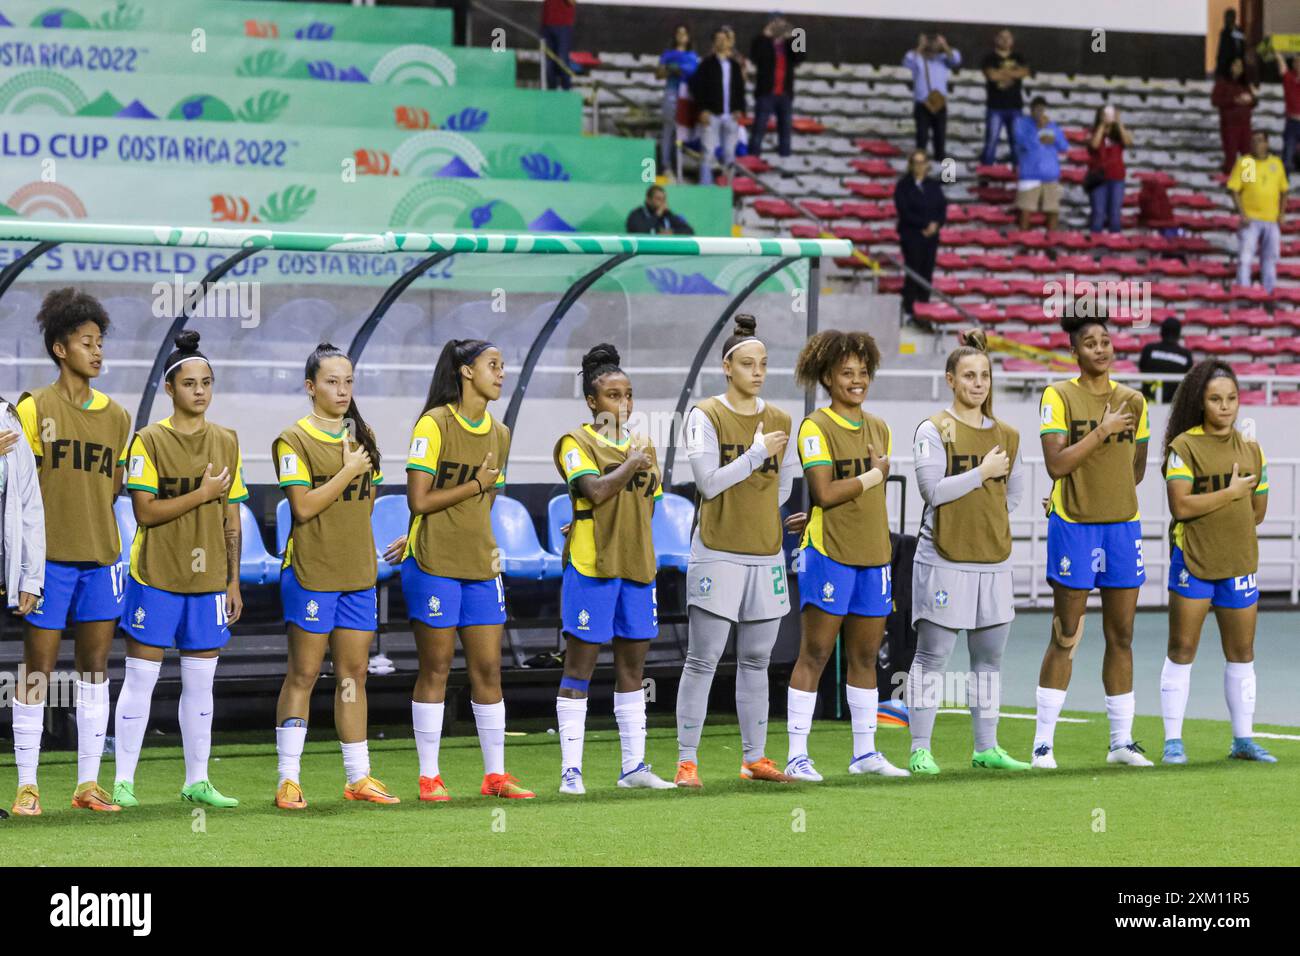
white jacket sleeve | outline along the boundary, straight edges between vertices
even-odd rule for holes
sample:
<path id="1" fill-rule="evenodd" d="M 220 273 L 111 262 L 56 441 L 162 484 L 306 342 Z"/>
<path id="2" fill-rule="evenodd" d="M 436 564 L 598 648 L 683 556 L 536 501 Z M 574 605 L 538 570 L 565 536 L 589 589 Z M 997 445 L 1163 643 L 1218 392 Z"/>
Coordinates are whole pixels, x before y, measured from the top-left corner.
<path id="1" fill-rule="evenodd" d="M 766 448 L 760 443 L 755 443 L 745 453 L 726 465 L 719 466 L 719 445 L 716 431 L 707 416 L 697 408 L 691 410 L 687 423 L 687 451 L 697 489 L 704 499 L 712 499 L 730 487 L 748 478 L 757 468 L 761 467 L 766 457 Z"/>

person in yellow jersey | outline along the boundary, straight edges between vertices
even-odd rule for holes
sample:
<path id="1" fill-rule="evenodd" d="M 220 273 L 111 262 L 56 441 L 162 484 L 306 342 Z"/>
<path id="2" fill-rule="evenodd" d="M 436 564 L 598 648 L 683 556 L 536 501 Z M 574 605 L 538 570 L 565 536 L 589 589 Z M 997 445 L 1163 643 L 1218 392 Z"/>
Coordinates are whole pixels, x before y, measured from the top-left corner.
<path id="1" fill-rule="evenodd" d="M 1023 498 L 1027 476 L 1019 452 L 1019 432 L 992 416 L 993 377 L 984 331 L 975 328 L 959 334 L 959 343 L 946 360 L 946 380 L 953 393 L 951 405 L 919 424 L 913 441 L 914 469 L 919 492 L 925 504 L 912 571 L 912 616 L 917 632 L 917 646 L 907 683 L 908 726 L 913 740 L 908 769 L 914 774 L 939 774 L 930 745 L 939 705 L 943 702 L 944 671 L 960 631 L 965 630 L 970 661 L 969 700 L 974 738 L 972 765 L 982 769 L 1028 771 L 1031 765 L 1014 759 L 997 741 L 1002 655 L 1015 614 L 1010 560 L 1012 543 L 1009 515 Z"/>
<path id="2" fill-rule="evenodd" d="M 1109 763 L 1131 766 L 1152 766 L 1131 734 L 1135 709 L 1131 642 L 1139 590 L 1146 578 L 1136 488 L 1145 473 L 1149 427 L 1147 404 L 1141 393 L 1109 378 L 1115 355 L 1105 317 L 1082 317 L 1063 320 L 1080 375 L 1046 386 L 1040 402 L 1040 440 L 1048 472 L 1054 483 L 1048 506 L 1047 577 L 1054 591 L 1051 636 L 1041 666 L 1036 697 L 1036 725 L 1031 764 L 1034 768 L 1055 769 L 1054 733 L 1070 681 L 1073 658 L 1083 634 L 1087 597 L 1094 587 L 1101 590 L 1103 632 L 1106 644 L 1102 676 L 1110 734 Z"/>
<path id="3" fill-rule="evenodd" d="M 697 510 L 687 574 L 689 642 L 676 702 L 679 760 L 675 782 L 680 786 L 701 787 L 697 754 L 714 673 L 734 626 L 737 637 L 736 705 L 742 743 L 741 778 L 786 783 L 788 779 L 765 753 L 769 707 L 768 666 L 781 621 L 789 609 L 781 507 L 789 496 L 798 470 L 797 450 L 789 440 L 791 416 L 759 396 L 767 376 L 767 348 L 756 335 L 757 319 L 741 313 L 722 349 L 722 368 L 727 381 L 727 392 L 704 400 L 692 409 L 686 423 L 687 450 L 697 490 Z M 797 514 L 786 521 L 787 527 L 802 529 L 805 516 Z"/>
<path id="4" fill-rule="evenodd" d="M 214 676 L 220 651 L 230 640 L 230 627 L 243 612 L 240 585 L 240 503 L 250 497 L 242 477 L 242 462 L 236 432 L 207 420 L 215 378 L 209 361 L 199 350 L 200 333 L 186 330 L 175 337 L 175 348 L 164 366 L 164 388 L 173 401 L 173 415 L 139 430 L 130 446 L 126 483 L 138 526 L 132 545 L 120 627 L 126 642 L 125 675 L 115 712 L 115 781 L 112 801 L 122 807 L 139 807 L 133 781 L 150 714 L 151 701 L 166 648 L 176 647 L 180 654 L 182 688 L 178 711 L 185 766 L 184 800 L 218 808 L 235 808 L 239 800 L 221 794 L 209 781 Z"/>
<path id="5" fill-rule="evenodd" d="M 13 718 L 14 745 L 19 787 L 11 812 L 27 816 L 41 814 L 37 775 L 46 693 L 64 628 L 73 626 L 76 675 L 77 786 L 72 799 L 73 808 L 113 812 L 121 809 L 97 782 L 110 711 L 107 659 L 123 600 L 124 576 L 119 532 L 112 505 L 122 486 L 131 422 L 127 410 L 90 385 L 102 371 L 104 338 L 111 322 L 95 297 L 70 287 L 47 294 L 36 318 L 47 352 L 60 370 L 57 382 L 24 394 L 16 404 L 17 415 L 37 461 L 46 525 L 47 559 L 43 595 L 25 619 L 23 662 L 27 679 L 18 682 Z"/>
<path id="6" fill-rule="evenodd" d="M 369 650 L 377 629 L 377 559 L 370 525 L 376 488 L 382 481 L 379 450 L 372 430 L 362 419 L 353 394 L 353 366 L 347 355 L 329 343 L 320 343 L 308 358 L 305 370 L 305 390 L 312 403 L 312 412 L 282 432 L 274 443 L 273 454 L 279 483 L 291 506 L 292 524 L 280 578 L 282 606 L 288 633 L 288 667 L 276 710 L 279 783 L 274 804 L 281 809 L 300 810 L 307 806 L 300 780 L 310 701 L 328 643 L 336 680 L 334 713 L 346 773 L 345 799 L 390 804 L 401 802 L 371 775 L 367 739 L 367 700 L 365 690 Z M 386 546 L 384 559 L 394 563 L 406 549 L 404 536 Z"/>
<path id="7" fill-rule="evenodd" d="M 1213 607 L 1225 656 L 1224 691 L 1231 724 L 1230 758 L 1275 764 L 1276 758 L 1252 739 L 1256 697 L 1254 651 L 1258 598 L 1258 544 L 1256 528 L 1266 516 L 1269 487 L 1266 457 L 1254 437 L 1237 428 L 1239 397 L 1236 375 L 1227 363 L 1214 358 L 1197 364 L 1178 385 L 1165 434 L 1163 470 L 1171 515 L 1170 611 L 1168 651 L 1159 682 L 1165 735 L 1162 763 L 1183 764 L 1188 760 L 1182 738 L 1182 726 L 1189 695 L 1191 670 L 1206 615 Z"/>
<path id="8" fill-rule="evenodd" d="M 566 535 L 561 596 L 562 631 L 566 640 L 564 668 L 556 703 L 562 767 L 560 793 L 583 795 L 582 758 L 589 685 L 601 647 L 612 643 L 615 669 L 614 711 L 620 734 L 622 764 L 618 787 L 668 789 L 676 785 L 655 775 L 645 760 L 646 717 L 642 675 L 649 643 L 658 633 L 655 579 L 657 564 L 652 537 L 652 518 L 655 504 L 663 495 L 655 447 L 643 436 L 629 434 L 627 423 L 633 409 L 632 385 L 612 344 L 599 344 L 587 352 L 582 361 L 581 386 L 593 421 L 564 434 L 554 446 L 554 463 L 572 498 L 573 516 Z"/>
<path id="9" fill-rule="evenodd" d="M 789 746 L 785 774 L 797 780 L 822 781 L 809 755 L 808 742 L 820 678 L 841 633 L 847 662 L 846 691 L 854 740 L 849 773 L 904 777 L 910 773 L 893 765 L 876 748 L 878 698 L 876 660 L 892 604 L 891 555 L 885 496 L 892 442 L 889 425 L 862 407 L 881 358 L 876 342 L 867 333 L 826 330 L 808 339 L 795 364 L 796 383 L 808 388 L 820 387 L 828 393 L 831 403 L 807 416 L 799 427 L 798 448 L 812 505 L 796 564 L 800 591 L 802 640 L 787 694 Z"/>
<path id="10" fill-rule="evenodd" d="M 438 764 L 447 680 L 458 634 L 465 651 L 471 688 L 471 701 L 484 764 L 483 795 L 519 799 L 535 796 L 505 771 L 505 708 L 501 685 L 501 648 L 506 612 L 499 554 L 492 528 L 491 509 L 496 496 L 505 486 L 505 467 L 510 445 L 510 430 L 491 416 L 487 405 L 500 397 L 505 375 L 501 351 L 485 340 L 462 339 L 446 342 L 435 367 L 424 409 L 415 426 L 407 463 L 407 496 L 412 518 L 401 574 L 402 587 L 416 639 L 419 668 L 411 707 L 420 768 L 419 799 L 437 802 L 451 800 Z"/>

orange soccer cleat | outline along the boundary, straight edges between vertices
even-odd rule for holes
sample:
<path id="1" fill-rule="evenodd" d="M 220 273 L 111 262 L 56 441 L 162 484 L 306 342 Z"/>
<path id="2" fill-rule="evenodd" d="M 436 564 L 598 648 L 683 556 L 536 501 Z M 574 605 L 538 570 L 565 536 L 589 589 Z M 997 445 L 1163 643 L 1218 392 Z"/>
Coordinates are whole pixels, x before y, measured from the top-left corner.
<path id="1" fill-rule="evenodd" d="M 450 792 L 442 780 L 441 775 L 431 777 L 423 776 L 419 777 L 419 797 L 420 801 L 439 802 L 447 802 L 451 800 Z"/>
<path id="2" fill-rule="evenodd" d="M 382 782 L 371 776 L 365 776 L 354 784 L 346 784 L 344 791 L 344 797 L 349 800 L 371 802 L 382 804 L 400 804 L 400 799 L 388 792 Z"/>
<path id="3" fill-rule="evenodd" d="M 16 816 L 36 816 L 41 815 L 42 811 L 39 800 L 38 788 L 34 785 L 23 785 L 18 788 L 14 803 L 11 808 L 11 813 Z"/>
<path id="4" fill-rule="evenodd" d="M 793 778 L 782 772 L 770 758 L 764 757 L 749 763 L 742 762 L 740 775 L 743 779 L 758 780 L 781 783 L 793 782 Z"/>
<path id="5" fill-rule="evenodd" d="M 692 761 L 680 761 L 678 767 L 674 782 L 678 787 L 695 788 L 702 788 L 703 784 L 699 776 L 697 764 Z"/>
<path id="6" fill-rule="evenodd" d="M 510 799 L 531 799 L 535 797 L 535 793 L 525 788 L 511 775 L 507 773 L 500 774 L 485 774 L 480 793 L 487 796 L 492 796 Z"/>
<path id="7" fill-rule="evenodd" d="M 278 809 L 293 810 L 306 810 L 307 804 L 302 788 L 297 781 L 287 779 L 280 783 L 275 796 L 274 804 Z"/>
<path id="8" fill-rule="evenodd" d="M 120 806 L 112 802 L 111 795 L 94 781 L 78 784 L 72 798 L 71 807 L 75 809 L 87 809 L 99 812 L 117 812 L 121 810 Z"/>

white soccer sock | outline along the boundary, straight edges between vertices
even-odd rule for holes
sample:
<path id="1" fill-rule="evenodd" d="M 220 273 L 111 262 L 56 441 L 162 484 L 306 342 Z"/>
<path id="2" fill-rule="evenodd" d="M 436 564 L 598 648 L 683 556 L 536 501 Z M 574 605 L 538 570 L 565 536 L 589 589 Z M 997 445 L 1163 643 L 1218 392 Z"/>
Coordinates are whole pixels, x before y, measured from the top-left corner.
<path id="1" fill-rule="evenodd" d="M 109 696 L 109 682 L 107 676 L 102 683 L 90 683 L 80 680 L 76 682 L 77 692 L 76 722 L 78 734 L 78 784 L 97 781 L 110 713 Z"/>
<path id="2" fill-rule="evenodd" d="M 13 727 L 14 747 L 19 786 L 36 785 L 45 707 L 44 701 L 38 704 L 26 704 L 15 701 L 13 705 Z"/>
<path id="3" fill-rule="evenodd" d="M 1054 745 L 1054 735 L 1055 727 L 1066 698 L 1066 690 L 1037 686 L 1036 691 L 1036 727 L 1034 743 L 1034 750 L 1041 744 L 1046 744 L 1050 747 Z"/>
<path id="4" fill-rule="evenodd" d="M 576 699 L 561 697 L 556 697 L 557 727 L 560 738 L 562 757 L 562 771 L 575 768 L 580 771 L 582 767 L 587 705 L 587 698 Z"/>
<path id="5" fill-rule="evenodd" d="M 1224 690 L 1234 738 L 1250 738 L 1253 734 L 1253 717 L 1256 701 L 1256 680 L 1253 662 L 1233 662 L 1229 661 L 1225 663 L 1224 680 Z"/>
<path id="6" fill-rule="evenodd" d="M 359 742 L 351 743 L 340 742 L 347 782 L 352 785 L 370 774 L 370 765 L 368 751 L 368 742 L 364 740 Z"/>
<path id="7" fill-rule="evenodd" d="M 125 661 L 125 676 L 116 706 L 115 721 L 115 781 L 133 782 L 149 718 L 152 696 L 162 663 L 128 656 Z"/>
<path id="8" fill-rule="evenodd" d="M 639 689 L 631 692 L 614 692 L 614 713 L 619 730 L 622 758 L 622 772 L 627 773 L 634 770 L 644 762 L 646 735 L 646 712 L 644 691 Z"/>
<path id="9" fill-rule="evenodd" d="M 186 772 L 186 787 L 208 779 L 208 763 L 211 747 L 212 716 L 214 707 L 213 686 L 218 658 L 181 656 L 182 688 L 178 710 Z"/>
<path id="10" fill-rule="evenodd" d="M 1110 745 L 1111 749 L 1125 746 L 1132 742 L 1132 727 L 1135 710 L 1135 696 L 1133 691 L 1123 694 L 1105 697 L 1106 710 L 1110 727 Z"/>
<path id="11" fill-rule="evenodd" d="M 307 733 L 307 725 L 302 726 L 281 726 L 276 728 L 276 745 L 278 760 L 278 784 L 282 784 L 286 779 L 301 784 L 301 757 L 304 750 Z"/>
<path id="12" fill-rule="evenodd" d="M 504 699 L 493 704 L 481 704 L 471 701 L 483 759 L 485 774 L 504 774 L 504 749 L 506 718 Z"/>
<path id="13" fill-rule="evenodd" d="M 787 717 L 789 744 L 787 762 L 797 756 L 808 754 L 808 742 L 817 696 L 815 692 L 806 692 L 790 687 L 787 694 Z"/>
<path id="14" fill-rule="evenodd" d="M 1166 657 L 1162 668 L 1160 682 L 1161 708 L 1164 726 L 1164 735 L 1166 740 L 1181 739 L 1183 723 L 1190 692 L 1191 664 L 1179 664 Z"/>
<path id="15" fill-rule="evenodd" d="M 853 752 L 852 757 L 857 758 L 875 751 L 875 736 L 877 728 L 877 715 L 879 695 L 877 688 L 862 688 L 846 684 L 846 695 L 850 711 L 853 740 Z"/>
<path id="16" fill-rule="evenodd" d="M 421 777 L 436 778 L 439 774 L 440 739 L 443 725 L 445 702 L 431 703 L 412 701 L 412 720 Z"/>

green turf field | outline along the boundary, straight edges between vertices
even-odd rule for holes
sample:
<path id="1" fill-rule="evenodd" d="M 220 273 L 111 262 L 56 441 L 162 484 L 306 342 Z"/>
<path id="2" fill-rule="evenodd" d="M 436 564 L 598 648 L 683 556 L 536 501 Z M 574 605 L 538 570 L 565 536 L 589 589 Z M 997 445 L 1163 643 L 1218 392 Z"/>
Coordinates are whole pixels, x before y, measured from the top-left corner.
<path id="1" fill-rule="evenodd" d="M 446 738 L 440 768 L 456 799 L 450 804 L 420 804 L 416 798 L 417 756 L 410 737 L 371 742 L 373 770 L 405 803 L 386 807 L 344 802 L 340 753 L 323 727 L 303 757 L 303 783 L 311 806 L 302 813 L 273 809 L 276 758 L 272 744 L 224 744 L 215 748 L 211 779 L 221 790 L 244 801 L 240 809 L 199 813 L 176 796 L 184 773 L 176 741 L 150 736 L 136 779 L 142 807 L 113 815 L 69 810 L 76 755 L 46 753 L 41 770 L 43 817 L 0 821 L 0 856 L 8 865 L 468 865 L 603 864 L 636 865 L 1158 865 L 1294 865 L 1300 846 L 1294 825 L 1295 794 L 1300 787 L 1300 740 L 1262 740 L 1282 761 L 1272 766 L 1225 760 L 1229 731 L 1222 721 L 1188 720 L 1184 737 L 1191 762 L 1183 767 L 1128 768 L 1105 765 L 1106 727 L 1102 715 L 1067 712 L 1089 723 L 1061 723 L 1057 730 L 1058 771 L 999 774 L 969 768 L 969 718 L 962 714 L 940 714 L 933 749 L 944 771 L 939 777 L 891 780 L 847 775 L 850 734 L 847 722 L 818 722 L 810 741 L 825 783 L 795 785 L 754 784 L 737 779 L 739 740 L 734 725 L 710 723 L 699 754 L 704 791 L 618 791 L 618 737 L 612 728 L 589 732 L 585 760 L 587 797 L 567 798 L 557 794 L 559 745 L 545 731 L 507 738 L 508 769 L 540 794 L 535 801 L 495 801 L 477 795 L 482 765 L 474 736 Z M 670 777 L 677 757 L 672 727 L 651 728 L 647 758 Z M 1027 757 L 1034 722 L 1003 717 L 1001 740 L 1017 757 Z M 877 743 L 896 764 L 905 761 L 909 740 L 906 729 L 881 726 Z M 1138 716 L 1134 733 L 1159 757 L 1160 719 Z M 0 757 L 0 783 L 8 800 L 15 781 L 12 756 Z M 785 753 L 784 724 L 773 722 L 769 752 L 780 759 Z M 100 782 L 111 783 L 113 758 L 107 757 Z M 1295 729 L 1261 726 L 1258 730 L 1294 734 Z"/>

